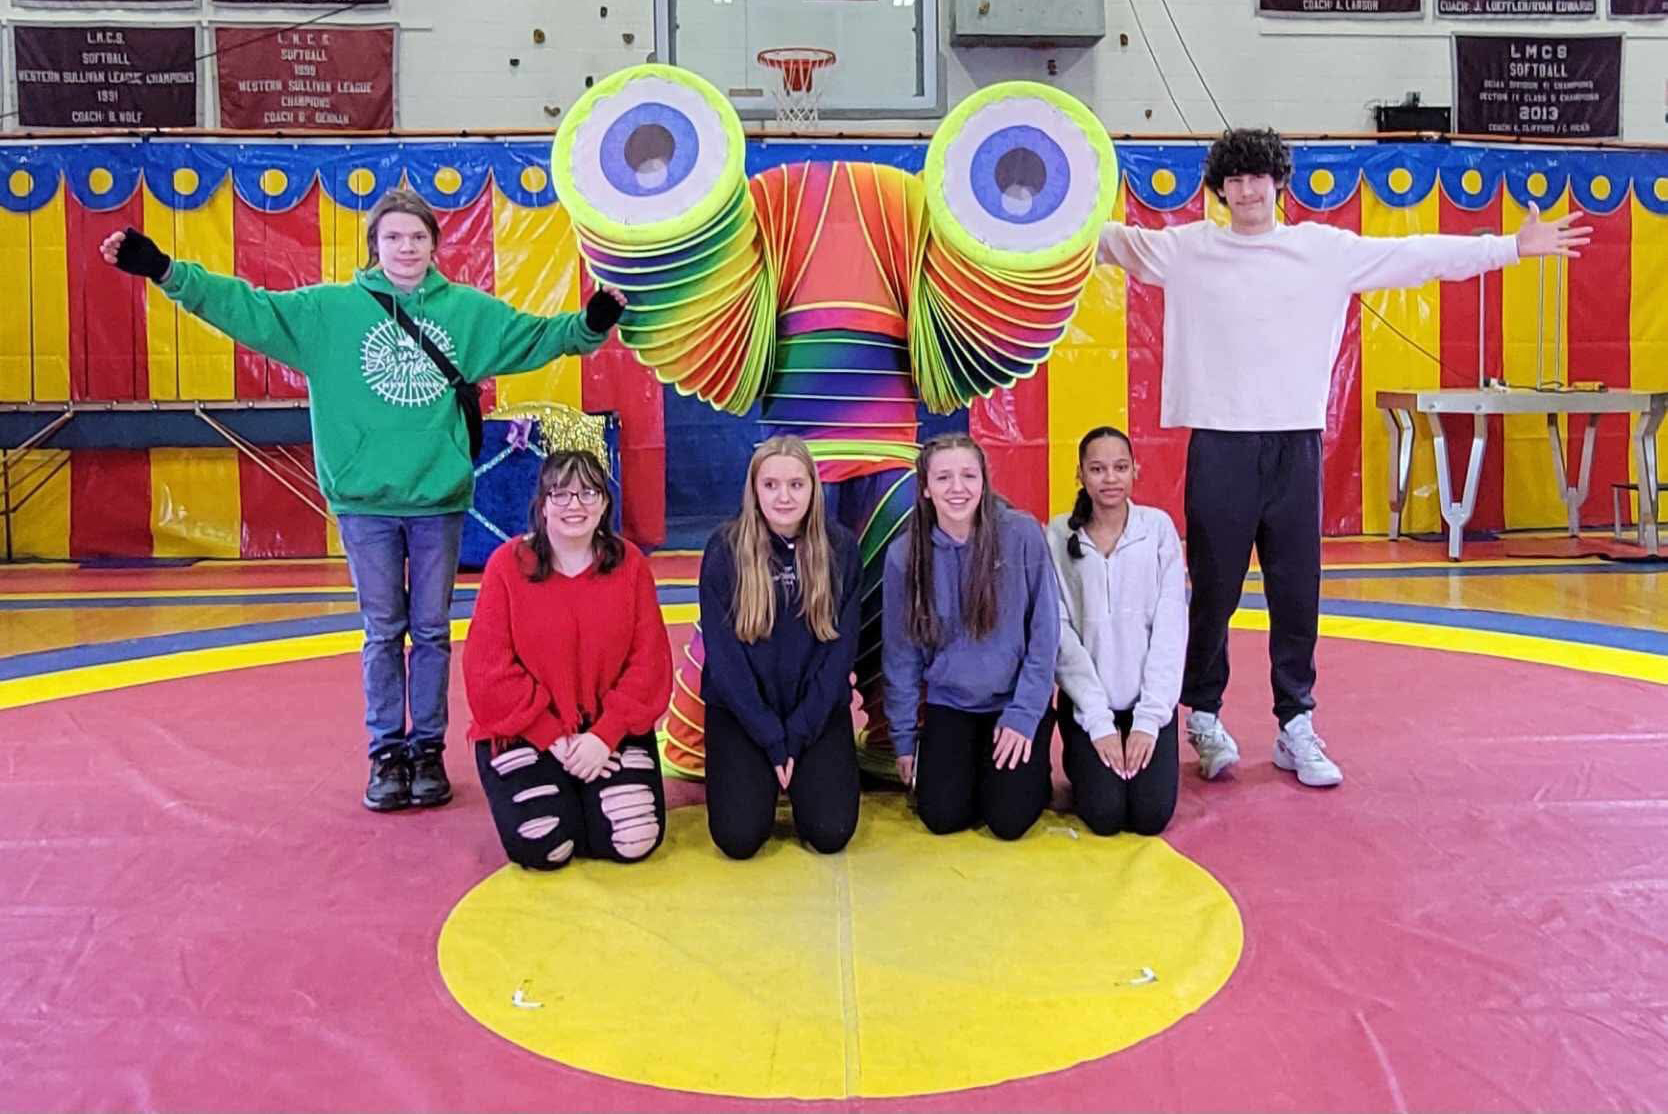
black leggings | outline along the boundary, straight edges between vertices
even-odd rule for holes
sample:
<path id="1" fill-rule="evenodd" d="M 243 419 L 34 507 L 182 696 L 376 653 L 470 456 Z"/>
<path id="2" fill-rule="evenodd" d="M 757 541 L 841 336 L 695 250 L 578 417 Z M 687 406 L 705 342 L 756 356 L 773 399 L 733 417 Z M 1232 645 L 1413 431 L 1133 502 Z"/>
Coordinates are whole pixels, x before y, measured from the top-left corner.
<path id="1" fill-rule="evenodd" d="M 1018 840 L 1038 820 L 1051 795 L 1050 750 L 1054 721 L 1053 710 L 1045 712 L 1035 734 L 1029 759 L 1016 768 L 997 770 L 994 763 L 994 744 L 1000 712 L 970 713 L 928 703 L 917 745 L 915 784 L 917 811 L 926 827 L 935 834 L 951 834 L 983 823 L 997 839 Z"/>
<path id="2" fill-rule="evenodd" d="M 1175 809 L 1178 790 L 1178 731 L 1175 713 L 1158 733 L 1153 754 L 1146 768 L 1127 781 L 1102 762 L 1086 731 L 1078 724 L 1070 698 L 1062 691 L 1058 697 L 1058 719 L 1063 742 L 1063 765 L 1073 788 L 1074 810 L 1094 833 L 1104 836 L 1127 830 L 1144 835 L 1157 835 L 1167 826 Z M 1113 711 L 1118 735 L 1126 739 L 1132 727 L 1133 710 Z"/>
<path id="3" fill-rule="evenodd" d="M 707 807 L 709 830 L 715 844 L 731 859 L 748 859 L 758 852 L 771 834 L 780 787 L 773 766 L 765 751 L 751 739 L 733 715 L 719 705 L 707 703 L 705 720 Z M 788 792 L 798 837 L 820 853 L 829 854 L 843 850 L 855 831 L 859 809 L 860 783 L 850 709 L 843 706 L 834 713 L 818 738 L 809 743 L 797 757 Z"/>
<path id="4" fill-rule="evenodd" d="M 645 859 L 663 841 L 666 823 L 664 788 L 653 735 L 626 736 L 601 775 L 587 784 L 569 774 L 550 751 L 540 750 L 520 739 L 495 756 L 490 742 L 480 741 L 475 746 L 478 772 L 500 840 L 510 861 L 529 869 L 554 870 L 578 856 L 628 863 Z"/>

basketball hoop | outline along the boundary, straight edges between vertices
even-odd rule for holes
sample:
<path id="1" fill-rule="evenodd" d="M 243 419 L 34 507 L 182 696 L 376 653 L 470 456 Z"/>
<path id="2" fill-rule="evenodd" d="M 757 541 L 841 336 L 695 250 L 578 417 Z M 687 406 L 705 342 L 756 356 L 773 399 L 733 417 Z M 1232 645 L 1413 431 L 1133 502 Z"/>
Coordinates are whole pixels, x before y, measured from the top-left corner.
<path id="1" fill-rule="evenodd" d="M 789 48 L 768 49 L 758 53 L 757 62 L 781 72 L 782 88 L 776 94 L 778 122 L 790 126 L 817 124 L 820 92 L 814 88 L 814 72 L 836 63 L 835 51 L 818 48 Z"/>

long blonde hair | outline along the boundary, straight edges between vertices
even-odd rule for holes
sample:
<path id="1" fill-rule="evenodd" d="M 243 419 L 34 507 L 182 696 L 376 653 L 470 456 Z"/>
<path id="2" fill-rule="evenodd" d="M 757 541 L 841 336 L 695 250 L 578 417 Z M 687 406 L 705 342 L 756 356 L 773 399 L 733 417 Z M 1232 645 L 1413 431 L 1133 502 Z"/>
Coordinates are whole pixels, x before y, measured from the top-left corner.
<path id="1" fill-rule="evenodd" d="M 730 528 L 729 541 L 737 573 L 732 608 L 736 638 L 749 645 L 770 636 L 776 617 L 776 593 L 770 566 L 771 546 L 770 529 L 759 506 L 755 485 L 759 469 L 766 460 L 782 455 L 802 463 L 811 483 L 811 495 L 794 549 L 800 596 L 800 615 L 818 641 L 829 642 L 838 638 L 835 617 L 839 603 L 834 583 L 832 550 L 826 525 L 823 492 L 815 464 L 804 442 L 796 436 L 775 436 L 758 445 L 749 464 L 740 513 Z"/>

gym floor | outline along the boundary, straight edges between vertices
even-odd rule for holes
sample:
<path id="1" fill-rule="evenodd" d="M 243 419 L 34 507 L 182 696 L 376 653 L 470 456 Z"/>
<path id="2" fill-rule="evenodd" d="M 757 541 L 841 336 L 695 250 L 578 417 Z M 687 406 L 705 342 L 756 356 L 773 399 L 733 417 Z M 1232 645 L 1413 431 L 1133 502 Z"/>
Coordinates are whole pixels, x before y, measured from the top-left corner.
<path id="1" fill-rule="evenodd" d="M 1668 598 L 1660 563 L 1605 560 L 1625 545 L 1518 535 L 1470 545 L 1457 565 L 1434 542 L 1327 542 L 1317 722 L 1347 777 L 1337 790 L 1309 791 L 1272 767 L 1263 604 L 1253 572 L 1233 639 L 1234 674 L 1225 715 L 1246 756 L 1233 778 L 1205 784 L 1185 762 L 1178 813 L 1164 837 L 1095 839 L 1069 813 L 1051 812 L 1017 845 L 977 832 L 939 840 L 923 833 L 899 792 L 873 790 L 848 852 L 824 859 L 784 838 L 748 864 L 723 861 L 706 836 L 699 784 L 672 780 L 669 842 L 639 866 L 584 863 L 550 876 L 505 868 L 473 772 L 461 681 L 452 686 L 454 803 L 439 810 L 379 817 L 363 810 L 357 615 L 341 562 L 0 567 L 0 1070 L 6 1107 L 33 1109 L 779 1109 L 790 1100 L 862 1110 L 1648 1108 L 1668 1093 L 1668 878 L 1660 852 L 1668 835 Z M 675 648 L 694 619 L 694 553 L 655 555 Z M 454 634 L 465 634 L 473 579 L 459 589 Z"/>

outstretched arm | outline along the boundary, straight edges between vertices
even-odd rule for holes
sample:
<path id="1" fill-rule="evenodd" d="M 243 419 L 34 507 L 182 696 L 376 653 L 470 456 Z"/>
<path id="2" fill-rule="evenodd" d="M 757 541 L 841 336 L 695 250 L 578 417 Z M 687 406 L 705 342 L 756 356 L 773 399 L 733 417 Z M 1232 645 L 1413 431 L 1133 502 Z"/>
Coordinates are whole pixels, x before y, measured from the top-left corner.
<path id="1" fill-rule="evenodd" d="M 211 324 L 237 342 L 307 373 L 307 362 L 301 338 L 313 316 L 309 308 L 314 287 L 282 292 L 260 290 L 242 279 L 214 274 L 197 264 L 172 260 L 148 237 L 131 227 L 111 234 L 102 243 L 99 250 L 104 261 L 128 273 L 157 282 L 165 294 L 190 313 Z"/>
<path id="2" fill-rule="evenodd" d="M 1437 279 L 1459 281 L 1509 265 L 1524 257 L 1554 255 L 1578 258 L 1580 248 L 1590 242 L 1591 227 L 1573 225 L 1583 214 L 1577 211 L 1555 220 L 1541 220 L 1538 208 L 1531 203 L 1527 221 L 1515 236 L 1494 235 L 1468 236 L 1438 234 L 1401 237 L 1365 237 L 1337 230 L 1346 287 L 1354 293 L 1415 286 Z"/>

